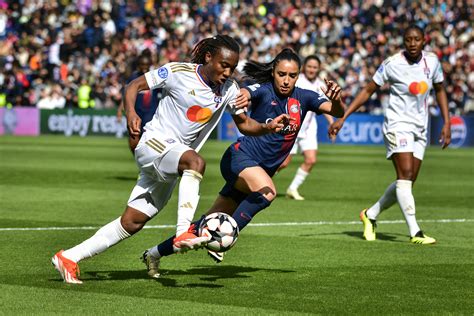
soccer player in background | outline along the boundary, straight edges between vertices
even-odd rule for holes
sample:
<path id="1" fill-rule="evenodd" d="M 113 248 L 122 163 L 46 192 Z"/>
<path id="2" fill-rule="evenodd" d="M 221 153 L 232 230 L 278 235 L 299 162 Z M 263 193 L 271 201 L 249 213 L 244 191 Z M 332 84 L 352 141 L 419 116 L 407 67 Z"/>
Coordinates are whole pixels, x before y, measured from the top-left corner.
<path id="1" fill-rule="evenodd" d="M 298 169 L 291 183 L 286 191 L 286 197 L 297 200 L 304 200 L 304 197 L 300 195 L 298 189 L 303 183 L 317 161 L 318 144 L 317 137 L 317 125 L 316 114 L 313 112 L 308 112 L 302 124 L 294 145 L 286 160 L 280 165 L 278 172 L 288 166 L 292 159 L 292 156 L 298 153 L 298 149 L 303 155 L 304 161 Z M 320 59 L 315 55 L 308 55 L 303 62 L 302 72 L 296 82 L 296 86 L 305 89 L 320 92 L 325 85 L 323 81 L 319 78 L 319 73 L 321 65 Z M 330 126 L 334 121 L 333 116 L 323 114 Z M 335 140 L 335 137 L 331 137 L 331 140 Z"/>
<path id="2" fill-rule="evenodd" d="M 135 104 L 135 110 L 141 121 L 141 135 L 143 133 L 145 124 L 149 122 L 152 119 L 162 95 L 162 89 L 146 90 L 138 94 Z M 150 57 L 143 53 L 138 59 L 138 63 L 137 64 L 138 70 L 132 73 L 126 84 L 143 75 L 150 70 L 151 62 Z M 137 147 L 140 137 L 129 135 L 128 140 L 130 150 L 134 155 L 135 148 Z M 121 122 L 124 109 L 123 99 L 117 110 L 117 121 Z"/>
<path id="3" fill-rule="evenodd" d="M 263 64 L 255 61 L 247 62 L 244 68 L 244 73 L 258 83 L 240 90 L 241 94 L 251 102 L 251 117 L 262 123 L 271 121 L 280 115 L 286 113 L 290 116 L 290 122 L 280 132 L 257 137 L 251 136 L 245 136 L 241 137 L 227 149 L 221 160 L 221 173 L 226 182 L 207 214 L 218 212 L 224 212 L 232 216 L 236 221 L 240 230 L 244 229 L 256 214 L 270 205 L 276 196 L 276 188 L 271 178 L 289 154 L 295 142 L 297 134 L 306 115 L 310 112 L 320 114 L 325 113 L 339 117 L 343 116 L 344 108 L 340 99 L 341 89 L 334 81 L 326 81 L 327 87 L 324 91 L 326 96 L 318 92 L 302 89 L 295 86 L 301 66 L 299 56 L 290 49 L 284 49 L 271 62 Z M 170 255 L 177 252 L 173 245 L 174 236 L 158 245 L 146 250 L 147 257 L 155 260 L 144 260 L 150 276 L 155 278 L 159 277 L 159 265 L 161 257 Z M 208 251 L 211 256 L 218 262 L 223 261 L 223 253 Z M 203 217 L 191 226 L 196 231 Z"/>
<path id="4" fill-rule="evenodd" d="M 423 50 L 425 43 L 423 30 L 417 26 L 409 26 L 403 35 L 404 50 L 388 58 L 381 64 L 370 82 L 359 93 L 349 107 L 345 115 L 330 126 L 329 133 L 336 136 L 347 118 L 364 104 L 377 89 L 385 84 L 390 85 L 390 97 L 388 105 L 384 112 L 383 132 L 386 149 L 386 158 L 392 160 L 396 173 L 396 180 L 389 185 L 384 193 L 374 205 L 361 211 L 360 218 L 364 225 L 364 238 L 369 241 L 376 240 L 376 219 L 381 212 L 398 202 L 408 226 L 411 242 L 417 244 L 433 244 L 437 240 L 424 234 L 416 220 L 416 210 L 412 187 L 417 178 L 421 165 L 427 143 L 428 113 L 427 99 L 432 86 L 434 87 L 436 98 L 444 120 L 440 140 L 443 149 L 449 145 L 451 140 L 450 124 L 446 92 L 443 86 L 444 77 L 442 67 L 436 55 Z"/>
<path id="5" fill-rule="evenodd" d="M 199 200 L 199 186 L 205 170 L 205 161 L 198 153 L 226 109 L 231 112 L 234 121 L 242 134 L 259 135 L 281 130 L 284 125 L 282 121 L 289 116 L 283 114 L 271 121 L 260 123 L 248 117 L 242 108 L 248 105 L 248 99 L 239 95 L 239 86 L 230 78 L 238 63 L 240 49 L 237 42 L 231 37 L 218 35 L 201 41 L 193 49 L 191 63 L 175 62 L 166 64 L 158 69 L 148 72 L 134 80 L 126 87 L 124 103 L 129 133 L 135 137 L 139 137 L 141 132 L 141 120 L 135 111 L 135 103 L 137 95 L 140 91 L 161 88 L 165 89 L 165 96 L 161 100 L 153 119 L 147 123 L 135 151 L 135 158 L 140 170 L 139 178 L 130 196 L 125 210 L 121 216 L 98 230 L 93 236 L 70 249 L 60 251 L 53 256 L 52 262 L 66 283 L 83 283 L 78 278 L 78 262 L 98 254 L 141 230 L 145 223 L 159 213 L 167 203 L 180 176 L 179 187 L 176 236 L 171 247 L 177 252 L 199 247 L 210 238 L 197 236 L 188 231 Z"/>

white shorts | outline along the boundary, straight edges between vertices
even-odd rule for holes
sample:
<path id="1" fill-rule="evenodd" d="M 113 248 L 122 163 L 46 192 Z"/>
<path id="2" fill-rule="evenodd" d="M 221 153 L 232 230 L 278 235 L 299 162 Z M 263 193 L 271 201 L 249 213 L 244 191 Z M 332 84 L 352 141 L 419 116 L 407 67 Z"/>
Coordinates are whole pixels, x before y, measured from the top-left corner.
<path id="1" fill-rule="evenodd" d="M 384 135 L 384 140 L 386 148 L 386 158 L 391 160 L 391 156 L 395 153 L 412 152 L 414 157 L 420 160 L 423 160 L 427 142 L 426 132 L 418 133 L 414 132 L 402 131 L 398 131 L 394 132 L 389 132 Z"/>
<path id="2" fill-rule="evenodd" d="M 194 150 L 189 147 L 172 138 L 162 137 L 145 132 L 142 136 L 135 150 L 135 158 L 140 171 L 139 178 L 128 200 L 128 206 L 132 207 L 151 217 L 159 213 L 167 203 L 177 182 L 179 176 L 178 167 L 179 161 L 183 153 L 189 150 Z"/>
<path id="3" fill-rule="evenodd" d="M 308 150 L 317 150 L 318 148 L 317 133 L 317 129 L 308 129 L 306 134 L 305 137 L 297 137 L 296 141 L 290 152 L 291 155 L 297 154 L 299 152 L 301 153 Z"/>

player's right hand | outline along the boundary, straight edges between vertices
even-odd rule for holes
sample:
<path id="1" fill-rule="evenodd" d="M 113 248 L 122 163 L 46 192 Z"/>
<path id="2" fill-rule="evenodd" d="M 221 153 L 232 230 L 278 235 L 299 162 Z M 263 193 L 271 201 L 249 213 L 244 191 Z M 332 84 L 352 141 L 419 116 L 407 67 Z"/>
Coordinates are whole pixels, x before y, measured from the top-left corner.
<path id="1" fill-rule="evenodd" d="M 280 131 L 292 121 L 296 119 L 292 118 L 287 114 L 281 114 L 268 123 L 267 124 L 267 128 L 274 132 L 278 132 Z"/>
<path id="2" fill-rule="evenodd" d="M 132 138 L 139 137 L 140 135 L 141 130 L 140 128 L 141 124 L 141 120 L 139 116 L 135 113 L 129 113 L 127 116 L 127 127 L 129 134 Z"/>
<path id="3" fill-rule="evenodd" d="M 335 137 L 343 126 L 344 122 L 344 119 L 340 118 L 334 122 L 329 126 L 328 131 L 329 138 L 334 137 Z"/>

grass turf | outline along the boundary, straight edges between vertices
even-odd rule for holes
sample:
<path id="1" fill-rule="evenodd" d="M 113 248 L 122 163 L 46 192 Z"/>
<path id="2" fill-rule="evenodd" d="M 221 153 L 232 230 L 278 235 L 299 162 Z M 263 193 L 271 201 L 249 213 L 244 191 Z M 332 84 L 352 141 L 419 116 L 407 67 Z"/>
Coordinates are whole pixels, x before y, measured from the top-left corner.
<path id="1" fill-rule="evenodd" d="M 16 138 L 4 136 L 0 138 L 0 280 L 0 313 L 9 314 L 55 313 L 66 314 L 130 314 L 349 314 L 471 314 L 474 310 L 474 258 L 473 243 L 474 219 L 472 205 L 474 194 L 474 149 L 442 150 L 430 147 L 414 190 L 421 228 L 439 241 L 434 247 L 408 244 L 407 228 L 397 205 L 380 215 L 377 242 L 362 241 L 361 225 L 356 223 L 359 210 L 372 204 L 394 178 L 393 166 L 385 160 L 383 147 L 321 145 L 317 166 L 299 191 L 307 200 L 298 202 L 285 199 L 281 194 L 270 207 L 258 215 L 252 223 L 273 225 L 247 227 L 222 264 L 216 265 L 201 251 L 165 258 L 162 263 L 163 277 L 158 280 L 149 279 L 138 258 L 142 251 L 169 236 L 176 219 L 176 193 L 164 210 L 149 225 L 170 225 L 164 228 L 147 229 L 96 257 L 81 262 L 83 286 L 65 285 L 50 264 L 50 258 L 58 249 L 71 247 L 92 235 L 97 228 L 120 215 L 136 178 L 137 170 L 124 139 L 94 137 L 90 138 L 50 136 Z M 208 163 L 201 189 L 200 215 L 211 204 L 223 183 L 218 169 L 220 158 L 228 143 L 209 141 L 201 152 Z M 302 159 L 297 155 L 292 164 L 274 178 L 277 188 L 283 193 Z M 9 228 L 39 228 L 48 230 L 5 230 Z M 467 219 L 459 222 L 442 222 L 443 219 Z M 69 230 L 54 228 L 77 227 Z"/>

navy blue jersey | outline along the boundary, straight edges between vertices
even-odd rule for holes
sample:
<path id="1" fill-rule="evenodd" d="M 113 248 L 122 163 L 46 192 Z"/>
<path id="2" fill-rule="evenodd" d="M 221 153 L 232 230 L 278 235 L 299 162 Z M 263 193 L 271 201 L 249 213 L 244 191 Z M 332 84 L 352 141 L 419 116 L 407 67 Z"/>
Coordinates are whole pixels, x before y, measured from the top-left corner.
<path id="1" fill-rule="evenodd" d="M 263 123 L 267 123 L 278 116 L 285 113 L 290 115 L 294 120 L 279 133 L 272 133 L 261 136 L 244 136 L 238 139 L 238 149 L 254 159 L 263 168 L 271 175 L 272 175 L 289 154 L 294 143 L 302 123 L 308 111 L 312 111 L 320 115 L 319 107 L 323 103 L 329 101 L 325 96 L 316 92 L 295 87 L 290 97 L 281 98 L 275 93 L 272 82 L 264 84 L 257 84 L 246 87 L 251 96 L 251 110 L 250 117 L 259 122 Z"/>
<path id="2" fill-rule="evenodd" d="M 147 90 L 138 94 L 136 99 L 135 106 L 135 110 L 137 114 L 141 119 L 141 130 L 143 133 L 143 129 L 146 123 L 148 123 L 153 117 L 157 108 L 159 101 L 162 96 L 162 89 L 156 89 L 152 90 Z M 139 72 L 134 72 L 127 81 L 127 84 L 133 80 L 139 77 L 145 73 Z"/>

